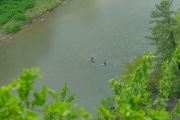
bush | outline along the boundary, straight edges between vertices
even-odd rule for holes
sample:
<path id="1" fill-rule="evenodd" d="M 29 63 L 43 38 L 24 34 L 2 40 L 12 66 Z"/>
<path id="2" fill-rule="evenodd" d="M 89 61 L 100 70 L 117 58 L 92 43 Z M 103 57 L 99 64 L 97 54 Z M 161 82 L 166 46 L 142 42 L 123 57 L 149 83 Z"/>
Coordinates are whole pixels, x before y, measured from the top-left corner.
<path id="1" fill-rule="evenodd" d="M 15 25 L 10 27 L 7 29 L 7 33 L 12 33 L 17 31 L 21 29 L 20 28 L 21 24 L 19 23 Z"/>
<path id="2" fill-rule="evenodd" d="M 2 25 L 6 23 L 11 19 L 13 19 L 17 21 L 25 21 L 27 19 L 25 14 L 26 10 L 33 7 L 34 5 L 34 0 L 15 0 L 17 1 L 11 0 L 8 1 L 2 0 L 0 2 L 0 25 Z M 17 28 L 17 26 L 14 27 Z"/>

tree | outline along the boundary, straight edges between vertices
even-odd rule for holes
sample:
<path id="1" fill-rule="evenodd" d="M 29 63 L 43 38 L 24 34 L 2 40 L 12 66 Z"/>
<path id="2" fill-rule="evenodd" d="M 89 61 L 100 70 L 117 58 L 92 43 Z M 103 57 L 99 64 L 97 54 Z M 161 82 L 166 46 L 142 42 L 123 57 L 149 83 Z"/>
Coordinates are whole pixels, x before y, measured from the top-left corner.
<path id="1" fill-rule="evenodd" d="M 155 45 L 156 49 L 156 57 L 154 60 L 155 66 L 153 67 L 157 68 L 153 71 L 153 75 L 157 77 L 154 79 L 158 79 L 161 77 L 159 73 L 161 73 L 161 68 L 163 61 L 168 60 L 166 59 L 171 59 L 173 51 L 174 51 L 177 45 L 177 40 L 176 36 L 177 33 L 174 27 L 177 23 L 175 19 L 174 20 L 175 14 L 177 12 L 172 11 L 171 8 L 173 0 L 162 0 L 160 3 L 155 5 L 156 9 L 155 10 L 151 12 L 151 18 L 153 18 L 154 19 L 150 21 L 150 25 L 151 23 L 153 27 L 149 28 L 151 32 L 151 35 L 145 37 L 151 40 L 151 45 Z"/>
<path id="2" fill-rule="evenodd" d="M 150 77 L 150 80 L 151 78 L 152 82 L 157 83 L 158 80 L 161 79 L 162 75 L 161 76 L 162 69 L 161 67 L 164 61 L 169 60 L 172 58 L 172 54 L 176 47 L 179 43 L 180 33 L 179 35 L 180 25 L 180 21 L 178 21 L 178 19 L 177 12 L 171 10 L 173 0 L 162 0 L 160 3 L 155 5 L 156 9 L 155 10 L 151 12 L 151 17 L 154 19 L 150 21 L 150 24 L 152 24 L 152 27 L 150 28 L 151 32 L 151 35 L 145 37 L 151 40 L 151 45 L 154 45 L 156 48 L 156 54 L 155 52 L 156 57 L 153 60 L 153 66 L 154 68 Z M 172 87 L 171 92 L 172 94 L 176 96 L 180 94 L 180 92 L 179 85 L 180 85 L 178 77 L 172 79 L 172 81 L 176 84 Z M 177 71 L 175 71 L 176 76 L 180 76 L 178 68 Z M 177 65 L 179 68 L 180 70 L 180 61 Z"/>
<path id="3" fill-rule="evenodd" d="M 150 24 L 153 24 L 154 26 L 150 28 L 152 35 L 153 36 L 145 36 L 148 38 L 152 41 L 151 44 L 156 46 L 156 55 L 161 56 L 163 60 L 170 59 L 174 50 L 175 50 L 177 43 L 176 39 L 174 36 L 175 32 L 173 31 L 172 27 L 175 23 L 175 18 L 174 20 L 175 12 L 171 10 L 171 8 L 173 0 L 162 0 L 160 3 L 155 5 L 156 9 L 155 10 L 151 12 L 151 17 L 154 19 L 150 21 Z"/>
<path id="4" fill-rule="evenodd" d="M 177 65 L 180 60 L 180 46 L 178 46 L 174 52 L 173 51 L 172 58 L 168 61 L 164 61 L 162 68 L 162 77 L 158 82 L 157 86 L 158 90 L 158 94 L 155 99 L 151 99 L 151 87 L 148 83 L 148 80 L 149 70 L 153 69 L 152 64 L 152 58 L 155 56 L 151 53 L 146 53 L 141 57 L 137 57 L 139 58 L 134 61 L 141 61 L 139 62 L 135 62 L 134 66 L 138 66 L 134 69 L 131 69 L 131 73 L 126 75 L 126 74 L 122 75 L 124 76 L 123 78 L 119 78 L 111 79 L 109 82 L 113 91 L 113 95 L 114 96 L 103 99 L 100 106 L 98 107 L 97 118 L 94 119 L 97 120 L 121 120 L 119 119 L 126 120 L 147 120 L 145 119 L 152 120 L 174 120 L 178 118 L 180 118 L 180 99 L 178 100 L 176 105 L 175 108 L 170 111 L 167 110 L 167 100 L 169 100 L 170 92 L 171 88 L 173 84 L 171 80 L 172 78 L 176 77 L 174 73 L 178 68 Z"/>

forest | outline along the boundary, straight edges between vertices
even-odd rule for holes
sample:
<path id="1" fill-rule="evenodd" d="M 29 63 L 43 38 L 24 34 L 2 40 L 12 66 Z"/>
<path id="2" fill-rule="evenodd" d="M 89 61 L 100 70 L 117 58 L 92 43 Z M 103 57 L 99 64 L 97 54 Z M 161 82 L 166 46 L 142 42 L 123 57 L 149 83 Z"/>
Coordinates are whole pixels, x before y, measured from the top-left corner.
<path id="1" fill-rule="evenodd" d="M 180 11 L 173 11 L 172 8 L 173 0 L 161 0 L 161 2 L 155 5 L 155 10 L 152 10 L 151 15 L 150 27 L 149 30 L 151 34 L 144 37 L 150 41 L 150 44 L 156 47 L 155 53 L 149 52 L 137 57 L 130 62 L 123 63 L 123 71 L 121 76 L 113 78 L 108 81 L 112 91 L 112 96 L 106 96 L 101 100 L 101 104 L 97 107 L 96 116 L 93 116 L 82 108 L 71 103 L 76 97 L 76 93 L 68 95 L 69 86 L 66 83 L 61 89 L 59 93 L 43 85 L 41 91 L 35 91 L 33 87 L 37 79 L 43 77 L 40 73 L 40 69 L 36 67 L 29 69 L 24 69 L 22 74 L 11 82 L 9 85 L 3 86 L 0 89 L 0 119 L 3 120 L 43 120 L 65 120 L 82 119 L 105 120 L 177 120 L 180 116 L 180 66 L 180 47 L 179 43 L 180 37 Z M 174 100 L 176 103 L 173 108 L 169 108 L 168 100 Z M 16 20 L 25 19 L 25 17 L 17 17 L 15 15 L 10 17 Z M 52 97 L 55 101 L 51 103 L 47 101 L 47 97 Z M 0 24 L 6 23 L 5 18 L 1 20 Z M 30 8 L 24 7 L 23 11 Z M 29 7 L 33 7 L 32 3 Z"/>

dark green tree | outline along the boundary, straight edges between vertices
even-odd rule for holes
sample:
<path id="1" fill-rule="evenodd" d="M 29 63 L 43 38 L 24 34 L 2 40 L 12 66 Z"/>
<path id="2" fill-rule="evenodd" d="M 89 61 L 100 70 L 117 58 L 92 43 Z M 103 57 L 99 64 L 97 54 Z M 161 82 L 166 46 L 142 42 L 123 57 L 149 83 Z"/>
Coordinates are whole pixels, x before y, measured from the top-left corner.
<path id="1" fill-rule="evenodd" d="M 152 30 L 151 31 L 152 35 L 150 36 L 145 36 L 151 40 L 151 44 L 156 46 L 156 55 L 158 55 L 163 61 L 172 57 L 172 54 L 176 47 L 177 43 L 176 44 L 176 39 L 174 34 L 175 34 L 173 30 L 173 26 L 175 23 L 175 18 L 174 20 L 175 12 L 171 10 L 172 2 L 174 0 L 162 0 L 160 3 L 155 5 L 156 9 L 155 10 L 151 12 L 151 17 L 154 19 L 149 22 L 154 26 L 148 29 Z"/>
<path id="2" fill-rule="evenodd" d="M 160 78 L 159 74 L 161 70 L 160 66 L 161 66 L 164 60 L 169 59 L 172 57 L 172 50 L 173 52 L 177 44 L 176 41 L 173 29 L 173 27 L 175 23 L 174 16 L 175 16 L 175 12 L 171 10 L 171 8 L 173 0 L 162 0 L 160 3 L 155 5 L 156 9 L 153 11 L 151 11 L 151 18 L 153 18 L 154 19 L 150 21 L 150 23 L 152 26 L 153 27 L 149 28 L 151 32 L 151 35 L 145 37 L 151 40 L 151 42 L 150 44 L 155 46 L 156 47 L 156 51 L 155 68 L 156 68 L 153 75 L 155 76 L 157 76 L 153 79 Z"/>
<path id="3" fill-rule="evenodd" d="M 150 78 L 152 81 L 158 81 L 162 76 L 161 74 L 162 70 L 161 66 L 162 66 L 163 61 L 169 60 L 172 58 L 172 54 L 178 44 L 179 36 L 179 32 L 177 32 L 178 27 L 177 26 L 179 22 L 177 21 L 176 16 L 176 12 L 171 9 L 173 1 L 174 0 L 162 0 L 160 3 L 155 5 L 155 10 L 151 12 L 151 16 L 152 20 L 151 19 L 150 23 L 152 26 L 153 27 L 149 28 L 151 32 L 151 35 L 145 37 L 151 40 L 151 45 L 154 45 L 156 48 L 156 54 L 155 52 L 156 57 L 153 60 L 154 66 L 154 70 L 153 70 L 151 75 Z M 173 78 L 173 80 L 175 83 L 179 83 L 177 79 L 178 78 Z M 180 70 L 180 61 L 177 65 L 179 68 Z M 177 91 L 175 87 L 174 89 L 175 85 L 172 89 L 174 90 L 172 91 Z M 177 76 L 179 76 L 178 73 Z"/>

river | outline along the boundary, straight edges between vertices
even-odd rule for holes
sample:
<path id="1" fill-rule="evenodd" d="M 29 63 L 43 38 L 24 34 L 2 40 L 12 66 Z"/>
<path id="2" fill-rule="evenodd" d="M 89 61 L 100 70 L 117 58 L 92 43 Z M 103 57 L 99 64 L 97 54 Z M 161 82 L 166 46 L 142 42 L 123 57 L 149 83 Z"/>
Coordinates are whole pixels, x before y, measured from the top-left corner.
<path id="1" fill-rule="evenodd" d="M 155 3 L 157 3 L 161 0 L 69 0 L 51 12 L 43 16 L 44 21 L 42 22 L 38 19 L 14 35 L 1 42 L 0 51 L 0 86 L 5 85 L 22 73 L 22 68 L 30 68 L 36 66 L 40 68 L 43 75 L 43 79 L 38 79 L 35 85 L 35 90 L 40 90 L 41 86 L 45 85 L 54 90 L 59 91 L 66 82 L 69 86 L 69 94 L 76 93 L 76 99 L 73 103 L 77 103 L 80 107 L 84 107 L 86 111 L 90 112 L 94 115 L 96 110 L 96 106 L 100 104 L 101 99 L 107 95 L 112 94 L 107 80 L 120 76 L 122 71 L 121 66 L 124 62 L 133 60 L 137 56 L 149 51 L 155 51 L 154 47 L 149 45 L 149 41 L 143 37 L 151 32 L 148 30 L 150 18 L 150 12 L 155 9 Z M 109 64 L 105 67 L 101 67 L 101 63 L 108 60 Z M 88 62 L 89 57 L 94 57 L 95 63 Z M 178 0 L 174 1 L 178 4 Z M 177 9 L 177 4 L 174 5 Z"/>

